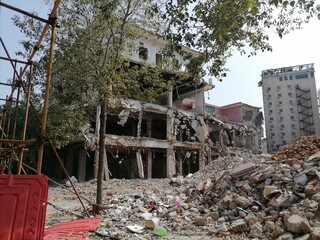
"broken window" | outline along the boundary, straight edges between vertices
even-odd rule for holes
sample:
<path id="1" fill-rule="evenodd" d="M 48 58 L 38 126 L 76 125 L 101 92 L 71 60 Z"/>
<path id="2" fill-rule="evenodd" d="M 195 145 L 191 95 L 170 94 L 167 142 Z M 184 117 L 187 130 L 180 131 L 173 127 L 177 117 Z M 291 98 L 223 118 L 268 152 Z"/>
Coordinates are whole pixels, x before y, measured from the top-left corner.
<path id="1" fill-rule="evenodd" d="M 253 111 L 249 110 L 244 110 L 244 114 L 242 118 L 243 118 L 244 121 L 251 121 L 253 117 Z"/>
<path id="2" fill-rule="evenodd" d="M 148 58 L 148 49 L 142 46 L 140 46 L 139 49 L 139 58 L 145 60 L 149 59 Z"/>
<path id="3" fill-rule="evenodd" d="M 156 65 L 160 68 L 162 68 L 162 55 L 158 53 L 156 53 Z"/>

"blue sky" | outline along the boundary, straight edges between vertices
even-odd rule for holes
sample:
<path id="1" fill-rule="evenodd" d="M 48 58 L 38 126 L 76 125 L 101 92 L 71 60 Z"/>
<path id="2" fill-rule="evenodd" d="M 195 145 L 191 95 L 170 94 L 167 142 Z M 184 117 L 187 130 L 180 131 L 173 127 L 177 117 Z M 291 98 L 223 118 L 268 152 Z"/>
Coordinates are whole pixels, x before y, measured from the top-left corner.
<path id="1" fill-rule="evenodd" d="M 304 29 L 293 32 L 285 36 L 281 39 L 275 34 L 270 34 L 270 39 L 273 50 L 272 52 L 259 52 L 256 56 L 249 58 L 245 56 L 241 56 L 235 52 L 234 56 L 230 58 L 227 64 L 229 71 L 226 78 L 221 82 L 213 80 L 215 88 L 208 93 L 205 94 L 206 102 L 220 106 L 230 104 L 236 102 L 242 102 L 259 107 L 263 107 L 262 94 L 262 88 L 258 87 L 261 71 L 266 69 L 283 67 L 311 63 L 315 63 L 315 74 L 318 90 L 320 86 L 320 20 L 314 18 L 310 23 L 304 26 Z M 23 36 L 16 27 L 14 27 L 10 18 L 15 12 L 1 6 L 0 11 L 0 34 L 6 45 L 11 56 L 14 58 L 14 53 L 19 47 L 18 42 Z M 3 2 L 22 9 L 26 11 L 33 11 L 38 12 L 40 17 L 47 18 L 50 11 L 41 0 L 24 1 L 20 0 L 1 0 Z M 7 77 L 12 75 L 12 70 L 11 65 L 7 62 L 0 60 L 0 81 L 4 82 Z M 10 88 L 4 86 L 0 86 L 0 98 L 5 98 L 5 96 L 10 94 Z M 0 47 L 0 56 L 6 56 L 1 45 Z M 0 105 L 4 103 L 0 100 Z"/>

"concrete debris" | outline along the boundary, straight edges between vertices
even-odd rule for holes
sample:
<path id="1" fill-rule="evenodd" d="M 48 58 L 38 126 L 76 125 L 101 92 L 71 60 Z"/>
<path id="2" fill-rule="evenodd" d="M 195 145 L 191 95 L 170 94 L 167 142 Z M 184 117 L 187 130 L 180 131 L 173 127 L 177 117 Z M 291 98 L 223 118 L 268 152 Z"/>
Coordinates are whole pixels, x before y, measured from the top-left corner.
<path id="1" fill-rule="evenodd" d="M 170 179 L 151 179 L 147 180 L 135 179 L 111 179 L 105 183 L 105 191 L 104 202 L 106 207 L 99 215 L 105 219 L 100 225 L 98 232 L 103 232 L 110 236 L 122 239 L 135 239 L 134 235 L 144 239 L 154 239 L 154 235 L 165 236 L 169 239 L 224 239 L 232 240 L 255 239 L 306 240 L 320 239 L 320 182 L 319 178 L 320 166 L 320 157 L 309 158 L 307 153 L 314 156 L 315 152 L 306 149 L 319 147 L 320 142 L 313 141 L 316 137 L 298 139 L 295 143 L 283 147 L 277 154 L 279 161 L 270 156 L 255 154 L 249 150 L 238 148 L 223 148 L 220 157 L 210 162 L 204 169 L 186 177 L 180 176 Z M 70 197 L 63 193 L 62 189 L 50 188 L 49 200 L 57 204 L 61 201 L 65 206 L 69 206 L 68 211 L 82 215 L 80 204 L 72 204 Z M 95 196 L 96 180 L 77 183 L 78 191 L 94 202 Z M 65 213 L 60 214 L 54 209 L 49 208 L 47 214 L 47 226 L 72 217 Z M 93 232 L 89 239 L 100 239 Z M 313 147 L 306 147 L 305 142 L 312 143 Z M 295 157 L 295 161 L 286 161 Z M 155 233 L 156 226 L 159 232 Z M 290 146 L 296 150 L 291 151 Z"/>
<path id="2" fill-rule="evenodd" d="M 320 137 L 319 135 L 315 135 L 313 136 L 305 136 L 299 137 L 293 141 L 293 142 L 282 147 L 279 151 L 274 154 L 274 157 L 279 159 L 281 160 L 285 160 L 287 164 L 292 165 L 299 161 L 304 160 L 304 158 L 309 157 L 314 154 L 315 154 L 320 151 Z"/>

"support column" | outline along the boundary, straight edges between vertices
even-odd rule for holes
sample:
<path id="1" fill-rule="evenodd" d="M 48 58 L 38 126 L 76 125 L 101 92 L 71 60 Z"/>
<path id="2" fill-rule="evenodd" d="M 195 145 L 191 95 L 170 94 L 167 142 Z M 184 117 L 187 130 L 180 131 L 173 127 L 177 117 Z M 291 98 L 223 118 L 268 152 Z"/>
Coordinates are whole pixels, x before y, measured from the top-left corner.
<path id="1" fill-rule="evenodd" d="M 149 149 L 147 149 L 147 178 L 150 179 L 152 178 L 152 151 L 149 147 Z M 152 118 L 149 114 L 147 117 L 147 134 L 148 138 L 151 138 L 152 136 Z"/>
<path id="2" fill-rule="evenodd" d="M 86 150 L 84 149 L 80 149 L 79 153 L 78 170 L 78 179 L 80 182 L 84 182 L 85 181 L 86 165 Z"/>
<path id="3" fill-rule="evenodd" d="M 199 150 L 199 170 L 201 170 L 205 168 L 206 162 L 205 151 L 205 147 L 203 144 Z"/>
<path id="4" fill-rule="evenodd" d="M 172 86 L 170 86 L 168 90 L 167 102 L 168 106 L 167 119 L 167 140 L 169 140 L 171 144 L 169 146 L 166 151 L 166 174 L 168 178 L 174 177 L 172 176 L 176 174 L 175 163 L 175 156 L 173 146 L 173 133 L 174 135 L 173 128 L 173 119 L 172 100 Z"/>

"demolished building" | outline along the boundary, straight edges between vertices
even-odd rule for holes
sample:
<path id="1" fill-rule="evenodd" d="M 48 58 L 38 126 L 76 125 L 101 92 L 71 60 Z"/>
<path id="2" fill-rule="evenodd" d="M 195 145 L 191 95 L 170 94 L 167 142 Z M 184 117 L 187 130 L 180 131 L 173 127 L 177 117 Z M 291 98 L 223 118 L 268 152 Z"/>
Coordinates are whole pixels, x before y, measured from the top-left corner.
<path id="1" fill-rule="evenodd" d="M 216 154 L 215 150 L 219 145 L 215 140 L 216 131 L 218 131 L 219 139 L 225 146 L 232 145 L 259 149 L 259 141 L 261 122 L 253 123 L 257 118 L 257 108 L 245 104 L 241 105 L 253 108 L 254 115 L 247 121 L 235 123 L 222 117 L 218 118 L 207 113 L 204 93 L 214 87 L 212 84 L 197 76 L 188 76 L 186 67 L 188 63 L 181 55 L 175 54 L 171 64 L 163 65 L 161 52 L 165 45 L 164 40 L 148 32 L 139 41 L 137 51 L 130 55 L 130 61 L 134 64 L 150 64 L 161 69 L 163 80 L 168 81 L 174 78 L 175 82 L 173 86 L 169 88 L 164 96 L 159 96 L 154 103 L 141 102 L 131 99 L 121 101 L 121 107 L 108 106 L 107 127 L 104 139 L 107 156 L 105 169 L 106 177 L 119 178 L 160 178 L 171 177 L 179 174 L 184 175 L 195 172 L 204 168 Z M 90 128 L 96 130 L 83 137 L 72 142 L 65 153 L 65 165 L 70 175 L 75 175 L 81 181 L 96 177 L 98 169 L 98 151 L 87 151 L 83 146 L 85 141 L 87 149 L 94 150 L 97 142 L 99 129 L 99 107 L 94 115 L 97 120 L 90 122 Z M 184 51 L 196 57 L 199 53 L 187 48 L 183 48 Z M 231 139 L 228 143 L 222 139 L 226 133 L 235 135 L 229 135 Z M 240 142 L 239 134 L 245 136 L 245 142 Z M 259 134 L 251 134 L 259 129 Z M 169 67 L 174 65 L 174 69 Z"/>

